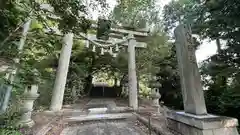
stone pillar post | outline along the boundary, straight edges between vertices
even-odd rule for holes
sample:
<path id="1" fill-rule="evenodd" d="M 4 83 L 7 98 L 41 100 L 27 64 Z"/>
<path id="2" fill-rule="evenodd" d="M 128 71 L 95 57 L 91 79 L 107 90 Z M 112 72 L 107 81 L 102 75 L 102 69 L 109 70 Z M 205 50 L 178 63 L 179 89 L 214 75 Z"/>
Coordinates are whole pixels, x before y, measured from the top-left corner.
<path id="1" fill-rule="evenodd" d="M 195 47 L 192 41 L 191 30 L 189 26 L 185 25 L 180 25 L 174 30 L 176 41 L 176 49 L 180 76 L 182 93 L 183 97 L 184 107 L 184 112 L 180 111 L 175 112 L 171 111 L 167 112 L 168 127 L 182 135 L 239 135 L 236 127 L 238 126 L 238 120 L 234 118 L 225 117 L 207 114 L 203 91 L 201 83 L 201 80 L 197 65 L 195 53 Z"/>
<path id="2" fill-rule="evenodd" d="M 7 109 L 9 100 L 10 98 L 12 88 L 11 84 L 10 86 L 5 84 L 1 84 L 3 85 L 0 85 L 0 114 L 4 113 Z"/>
<path id="3" fill-rule="evenodd" d="M 28 32 L 30 28 L 31 23 L 31 19 L 27 21 L 23 26 L 22 34 L 20 40 L 19 44 L 18 45 L 18 50 L 20 53 L 23 49 L 27 36 Z M 17 67 L 14 65 L 12 69 L 12 72 L 10 74 L 6 75 L 6 79 L 9 79 L 11 83 L 13 82 L 17 71 Z M 14 59 L 17 64 L 19 63 L 20 59 L 19 57 L 18 57 Z M 11 92 L 12 86 L 7 86 L 10 88 L 8 88 Z M 10 98 L 10 93 L 9 96 Z"/>
<path id="4" fill-rule="evenodd" d="M 137 82 L 136 69 L 135 54 L 136 40 L 135 40 L 133 35 L 131 34 L 130 33 L 128 39 L 129 37 L 128 52 L 128 78 L 129 82 L 128 80 L 129 88 L 129 105 L 131 108 L 132 106 L 134 110 L 137 110 L 138 108 L 138 103 L 137 86 Z"/>
<path id="5" fill-rule="evenodd" d="M 1 89 L 0 95 L 2 91 L 2 94 L 4 94 L 3 101 L 0 100 L 0 114 L 6 111 L 11 94 L 12 88 L 13 86 L 12 85 L 8 85 L 2 84 L 2 86 L 0 86 L 0 91 Z M 22 51 L 26 40 L 27 34 L 30 28 L 31 23 L 31 19 L 27 21 L 23 26 L 22 34 L 20 40 L 20 41 L 18 45 L 18 51 L 20 52 Z M 7 73 L 6 76 L 6 80 L 7 78 L 10 82 L 12 84 L 14 80 L 16 75 L 17 69 L 16 65 L 13 65 L 11 73 Z M 18 64 L 19 64 L 20 58 L 18 57 L 14 59 L 15 63 Z"/>
<path id="6" fill-rule="evenodd" d="M 29 30 L 31 22 L 31 20 L 30 20 L 26 22 L 23 27 L 22 36 L 20 40 L 20 42 L 18 48 L 20 51 L 22 50 L 26 40 L 27 34 Z"/>
<path id="7" fill-rule="evenodd" d="M 57 111 L 61 110 L 63 101 L 64 93 L 66 82 L 68 70 L 71 54 L 72 47 L 73 43 L 73 34 L 71 33 L 69 33 L 64 35 L 62 48 L 58 65 L 58 67 L 55 82 L 53 91 L 51 103 L 50 108 L 51 111 Z"/>
<path id="8" fill-rule="evenodd" d="M 19 54 L 20 53 L 21 53 L 25 44 L 25 43 L 29 29 L 30 29 L 31 21 L 32 21 L 31 19 L 27 21 L 23 26 L 22 34 L 20 40 L 18 47 Z M 14 65 L 11 74 L 10 74 L 8 79 L 9 79 L 11 83 L 14 81 L 16 75 L 17 69 L 16 65 Z M 19 64 L 20 58 L 18 57 L 14 59 L 15 63 Z"/>
<path id="9" fill-rule="evenodd" d="M 175 32 L 176 44 L 176 49 L 178 62 L 178 66 L 179 70 L 182 90 L 183 99 L 184 103 L 184 109 L 186 113 L 188 113 L 198 115 L 202 115 L 207 114 L 205 102 L 204 98 L 203 89 L 201 84 L 201 80 L 196 60 L 195 52 L 195 48 L 192 42 L 191 32 L 190 28 L 186 25 L 181 25 L 176 28 Z"/>
<path id="10" fill-rule="evenodd" d="M 19 122 L 18 125 L 20 125 L 24 127 L 32 127 L 34 125 L 34 121 L 31 118 L 33 108 L 33 104 L 35 100 L 36 100 L 39 95 L 37 92 L 38 90 L 38 85 L 31 85 L 31 89 L 29 91 L 29 89 L 27 86 L 24 93 L 22 97 L 23 103 L 21 108 L 21 112 L 23 113 Z"/>

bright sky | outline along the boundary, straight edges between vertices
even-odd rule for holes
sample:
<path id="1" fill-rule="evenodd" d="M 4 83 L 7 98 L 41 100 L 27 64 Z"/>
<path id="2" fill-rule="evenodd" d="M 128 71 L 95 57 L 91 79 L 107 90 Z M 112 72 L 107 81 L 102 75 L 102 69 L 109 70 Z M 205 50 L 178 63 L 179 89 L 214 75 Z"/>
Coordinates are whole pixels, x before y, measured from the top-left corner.
<path id="1" fill-rule="evenodd" d="M 199 63 L 206 59 L 212 55 L 216 53 L 217 49 L 215 41 L 209 41 L 205 40 L 196 52 L 196 55 L 198 63 Z M 112 11 L 114 7 L 117 3 L 116 0 L 106 0 L 110 7 L 109 12 L 106 14 L 110 13 L 111 9 Z M 156 5 L 162 7 L 170 2 L 172 0 L 156 0 L 158 1 Z M 92 14 L 92 19 L 97 19 L 99 14 L 98 11 L 90 11 Z"/>
<path id="2" fill-rule="evenodd" d="M 196 51 L 196 55 L 198 63 L 201 62 L 209 57 L 213 55 L 217 52 L 217 49 L 215 41 L 210 41 L 212 42 L 206 41 L 204 41 L 203 44 L 201 44 L 200 48 Z"/>

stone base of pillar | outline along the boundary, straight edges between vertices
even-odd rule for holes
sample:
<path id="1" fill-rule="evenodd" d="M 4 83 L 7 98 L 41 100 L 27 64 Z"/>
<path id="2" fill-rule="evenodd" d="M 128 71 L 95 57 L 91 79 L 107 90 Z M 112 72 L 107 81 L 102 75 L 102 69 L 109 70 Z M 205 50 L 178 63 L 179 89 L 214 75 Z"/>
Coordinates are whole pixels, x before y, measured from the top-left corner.
<path id="1" fill-rule="evenodd" d="M 199 115 L 201 116 L 196 115 L 188 114 L 184 112 L 167 112 L 167 119 L 168 127 L 172 130 L 180 134 L 181 135 L 239 135 L 236 127 L 238 126 L 238 120 L 234 118 L 231 118 L 222 116 L 210 115 L 212 114 L 204 115 Z"/>

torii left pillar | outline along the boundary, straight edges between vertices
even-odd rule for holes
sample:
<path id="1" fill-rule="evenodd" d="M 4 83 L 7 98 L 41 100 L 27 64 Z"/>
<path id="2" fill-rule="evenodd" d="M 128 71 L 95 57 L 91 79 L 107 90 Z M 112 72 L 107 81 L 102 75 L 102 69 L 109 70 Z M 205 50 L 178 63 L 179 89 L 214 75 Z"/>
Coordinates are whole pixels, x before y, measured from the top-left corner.
<path id="1" fill-rule="evenodd" d="M 67 77 L 68 70 L 71 54 L 73 42 L 73 33 L 68 33 L 66 34 L 65 34 L 63 39 L 63 43 L 62 47 L 59 61 L 58 66 L 55 82 L 53 91 L 51 103 L 50 108 L 51 111 L 60 111 L 62 107 L 63 100 L 65 88 Z"/>
<path id="2" fill-rule="evenodd" d="M 135 39 L 133 34 L 129 34 L 128 37 L 129 41 L 128 46 L 128 77 L 129 81 L 128 79 L 129 91 L 129 106 L 133 108 L 135 110 L 139 109 L 138 108 L 138 95 L 137 84 L 136 67 L 135 52 L 135 48 L 137 43 Z"/>

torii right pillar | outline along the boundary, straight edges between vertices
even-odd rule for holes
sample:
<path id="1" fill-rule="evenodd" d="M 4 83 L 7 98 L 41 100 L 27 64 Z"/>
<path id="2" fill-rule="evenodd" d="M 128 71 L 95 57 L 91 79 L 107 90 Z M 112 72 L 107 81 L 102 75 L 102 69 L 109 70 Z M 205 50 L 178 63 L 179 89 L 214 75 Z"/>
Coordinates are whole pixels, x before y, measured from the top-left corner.
<path id="1" fill-rule="evenodd" d="M 196 60 L 195 52 L 195 48 L 193 44 L 192 39 L 191 28 L 187 25 L 180 25 L 175 29 L 174 33 L 176 40 L 175 44 L 176 48 L 178 63 L 179 73 L 181 82 L 182 96 L 183 94 L 184 111 L 169 111 L 167 114 L 167 119 L 168 127 L 176 132 L 181 135 L 239 135 L 236 127 L 238 126 L 238 119 L 221 116 L 212 115 L 207 113 L 206 108 L 203 89 L 202 87 L 200 75 Z"/>

